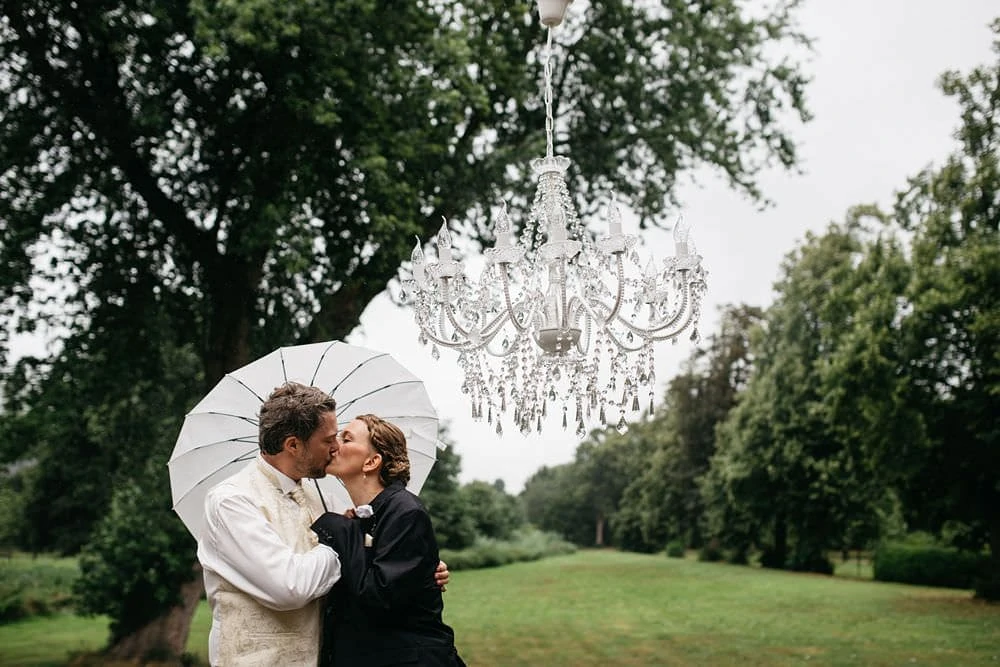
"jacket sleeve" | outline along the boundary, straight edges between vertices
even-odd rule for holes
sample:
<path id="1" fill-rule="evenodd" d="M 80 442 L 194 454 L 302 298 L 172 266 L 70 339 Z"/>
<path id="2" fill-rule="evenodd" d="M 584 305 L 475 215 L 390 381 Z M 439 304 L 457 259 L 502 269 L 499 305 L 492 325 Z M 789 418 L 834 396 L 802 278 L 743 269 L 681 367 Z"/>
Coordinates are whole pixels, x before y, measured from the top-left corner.
<path id="1" fill-rule="evenodd" d="M 393 611 L 411 600 L 416 592 L 435 586 L 433 575 L 439 559 L 429 516 L 423 508 L 415 506 L 402 508 L 387 508 L 379 520 L 376 542 L 367 549 L 372 553 L 365 559 L 364 535 L 359 521 L 354 521 L 335 515 L 336 519 L 325 522 L 326 515 L 317 521 L 319 538 L 335 549 L 341 556 L 343 584 L 362 607 L 381 612 Z M 354 523 L 350 528 L 343 527 L 344 522 Z"/>

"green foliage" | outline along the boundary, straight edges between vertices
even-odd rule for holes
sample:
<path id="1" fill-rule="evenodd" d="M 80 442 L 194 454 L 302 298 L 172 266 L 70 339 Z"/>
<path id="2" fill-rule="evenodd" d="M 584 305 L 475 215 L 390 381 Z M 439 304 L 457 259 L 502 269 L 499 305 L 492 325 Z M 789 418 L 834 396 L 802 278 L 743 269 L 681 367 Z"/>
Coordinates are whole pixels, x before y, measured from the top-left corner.
<path id="1" fill-rule="evenodd" d="M 0 549 L 10 550 L 16 546 L 25 542 L 22 536 L 25 527 L 23 518 L 26 501 L 22 481 L 19 476 L 9 473 L 0 473 Z"/>
<path id="2" fill-rule="evenodd" d="M 75 560 L 38 556 L 31 557 L 21 554 L 8 554 L 0 558 L 0 625 L 24 618 L 70 610 L 72 605 L 71 587 L 79 574 Z"/>
<path id="3" fill-rule="evenodd" d="M 890 504 L 892 485 L 918 464 L 924 438 L 920 413 L 906 401 L 907 381 L 898 324 L 897 296 L 908 278 L 903 250 L 891 235 L 875 233 L 883 224 L 874 211 L 859 209 L 842 225 L 831 225 L 823 236 L 808 235 L 804 244 L 786 259 L 775 303 L 769 308 L 749 350 L 757 365 L 739 401 L 717 432 L 717 450 L 702 489 L 709 507 L 708 528 L 729 548 L 764 550 L 764 565 L 823 572 L 833 571 L 824 553 L 849 541 L 880 533 L 878 508 Z"/>
<path id="4" fill-rule="evenodd" d="M 440 557 L 448 564 L 449 570 L 455 571 L 493 567 L 519 562 L 532 561 L 547 557 L 572 553 L 576 551 L 576 547 L 555 534 L 528 528 L 513 533 L 509 539 L 501 540 L 485 537 L 477 538 L 474 544 L 461 550 L 448 550 L 442 549 Z"/>
<path id="5" fill-rule="evenodd" d="M 673 558 L 684 558 L 686 551 L 686 546 L 682 540 L 672 540 L 667 544 L 666 551 L 666 556 Z"/>
<path id="6" fill-rule="evenodd" d="M 586 503 L 578 478 L 577 471 L 573 463 L 556 466 L 544 466 L 537 471 L 526 481 L 520 498 L 529 522 L 541 530 L 555 533 L 575 544 L 582 545 L 592 545 L 594 541 L 594 522 L 593 515 Z"/>
<path id="7" fill-rule="evenodd" d="M 683 371 L 671 380 L 663 402 L 647 425 L 643 425 L 638 435 L 642 442 L 639 454 L 648 462 L 624 490 L 619 511 L 613 517 L 616 544 L 631 550 L 650 552 L 659 550 L 668 539 L 676 536 L 694 547 L 701 546 L 705 511 L 699 481 L 707 473 L 715 447 L 715 428 L 726 416 L 735 403 L 737 394 L 745 385 L 752 366 L 749 357 L 749 333 L 762 316 L 760 309 L 743 305 L 723 307 L 720 332 L 708 337 L 706 346 L 695 351 L 688 360 Z"/>
<path id="8" fill-rule="evenodd" d="M 705 543 L 698 552 L 698 560 L 704 562 L 716 562 L 724 560 L 724 553 L 718 540 L 713 539 Z"/>
<path id="9" fill-rule="evenodd" d="M 941 78 L 942 89 L 960 104 L 962 122 L 955 135 L 960 149 L 939 168 L 926 170 L 911 180 L 910 187 L 899 195 L 894 213 L 898 224 L 913 233 L 913 276 L 903 295 L 910 310 L 901 324 L 908 344 L 909 363 L 914 376 L 913 399 L 925 418 L 932 445 L 926 465 L 909 479 L 903 490 L 908 519 L 916 526 L 937 532 L 950 520 L 969 526 L 967 546 L 975 546 L 977 539 L 990 545 L 992 557 L 987 581 L 1000 581 L 1000 423 L 997 419 L 997 398 L 1000 393 L 1000 240 L 1000 127 L 997 122 L 999 102 L 996 92 L 1000 86 L 1000 18 L 993 24 L 995 61 L 963 75 L 950 71 Z"/>
<path id="10" fill-rule="evenodd" d="M 963 551 L 938 545 L 888 542 L 879 546 L 874 553 L 874 579 L 881 581 L 905 583 L 909 584 L 970 589 L 984 570 L 988 558 L 980 553 Z"/>
<path id="11" fill-rule="evenodd" d="M 98 525 L 91 540 L 80 556 L 80 576 L 74 589 L 80 613 L 108 615 L 111 620 L 112 643 L 135 631 L 177 603 L 179 586 L 198 575 L 191 562 L 196 543 L 170 508 L 169 488 L 165 456 L 151 456 L 140 476 L 116 486 L 109 513 Z"/>
<path id="12" fill-rule="evenodd" d="M 439 547 L 443 549 L 462 549 L 472 544 L 476 536 L 476 529 L 473 517 L 465 509 L 461 501 L 458 477 L 460 472 L 461 458 L 452 445 L 447 443 L 446 447 L 437 451 L 437 459 L 421 491 L 420 497 L 422 502 L 430 515 Z M 442 442 L 449 443 L 446 425 L 440 437 Z"/>
<path id="13" fill-rule="evenodd" d="M 502 481 L 499 485 L 480 481 L 474 481 L 460 488 L 458 500 L 463 511 L 471 520 L 477 535 L 498 540 L 508 540 L 516 530 L 525 524 L 525 518 L 519 499 L 504 492 L 502 488 Z"/>

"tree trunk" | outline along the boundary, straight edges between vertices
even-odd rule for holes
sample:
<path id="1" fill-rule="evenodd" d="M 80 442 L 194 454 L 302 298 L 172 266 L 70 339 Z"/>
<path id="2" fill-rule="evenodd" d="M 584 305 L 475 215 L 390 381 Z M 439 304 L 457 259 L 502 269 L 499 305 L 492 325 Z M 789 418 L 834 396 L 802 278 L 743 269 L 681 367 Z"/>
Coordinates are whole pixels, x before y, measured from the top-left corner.
<path id="1" fill-rule="evenodd" d="M 598 512 L 596 520 L 595 539 L 596 546 L 604 546 L 604 539 L 605 519 L 603 513 Z"/>
<path id="2" fill-rule="evenodd" d="M 107 650 L 107 657 L 113 660 L 143 660 L 154 657 L 158 662 L 181 665 L 180 658 L 185 651 L 193 616 L 204 590 L 200 564 L 194 563 L 195 578 L 182 586 L 180 592 L 180 603 L 136 632 L 120 638 Z"/>

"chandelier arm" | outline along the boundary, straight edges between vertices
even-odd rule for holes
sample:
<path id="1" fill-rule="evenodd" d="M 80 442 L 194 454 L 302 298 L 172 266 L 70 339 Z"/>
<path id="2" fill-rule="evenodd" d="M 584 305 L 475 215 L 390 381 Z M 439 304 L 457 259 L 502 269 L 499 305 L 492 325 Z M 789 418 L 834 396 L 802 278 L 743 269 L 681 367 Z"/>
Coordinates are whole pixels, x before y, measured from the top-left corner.
<path id="1" fill-rule="evenodd" d="M 636 347 L 632 347 L 618 339 L 614 332 L 606 325 L 602 327 L 604 332 L 615 345 L 623 350 L 630 352 L 640 351 L 643 346 Z M 581 300 L 582 307 L 586 310 L 592 321 L 597 322 L 604 320 L 604 317 L 599 315 L 586 300 Z M 616 320 L 628 326 L 628 323 L 618 317 Z M 635 331 L 643 335 L 639 330 Z M 607 307 L 604 303 L 600 305 Z"/>
<path id="2" fill-rule="evenodd" d="M 471 349 L 471 347 L 466 343 L 448 341 L 442 338 L 438 337 L 434 331 L 421 325 L 421 331 L 431 342 L 452 349 Z"/>
<path id="3" fill-rule="evenodd" d="M 638 327 L 620 317 L 616 317 L 616 321 L 634 333 L 646 338 L 657 341 L 668 340 L 677 336 L 689 326 L 694 316 L 695 310 L 687 307 L 690 302 L 688 291 L 691 287 L 687 286 L 682 294 L 682 301 L 672 317 L 655 326 L 645 327 Z M 681 326 L 672 329 L 667 333 L 659 333 L 670 327 L 674 327 L 686 313 L 686 318 Z"/>
<path id="4" fill-rule="evenodd" d="M 519 332 L 524 332 L 529 327 L 525 326 L 522 326 L 515 316 L 510 293 L 509 277 L 507 273 L 506 265 L 502 264 L 501 275 L 502 282 L 507 312 L 512 323 Z"/>
<path id="5" fill-rule="evenodd" d="M 581 354 L 585 354 L 589 346 L 590 338 L 592 334 L 592 326 L 590 317 L 585 318 L 581 316 L 581 309 L 574 310 L 574 318 L 572 323 L 574 328 L 581 327 L 581 335 L 576 343 L 576 347 Z M 574 303 L 582 300 L 577 296 L 573 296 L 572 300 Z M 586 336 L 583 335 L 585 330 Z"/>
<path id="6" fill-rule="evenodd" d="M 442 293 L 443 301 L 442 320 L 445 313 L 447 314 L 447 318 L 455 330 L 459 333 L 462 338 L 469 339 L 470 331 L 460 325 L 455 315 L 454 310 L 450 303 L 449 296 L 449 289 L 448 278 L 442 279 Z M 444 332 L 444 327 L 442 326 L 440 331 Z"/>

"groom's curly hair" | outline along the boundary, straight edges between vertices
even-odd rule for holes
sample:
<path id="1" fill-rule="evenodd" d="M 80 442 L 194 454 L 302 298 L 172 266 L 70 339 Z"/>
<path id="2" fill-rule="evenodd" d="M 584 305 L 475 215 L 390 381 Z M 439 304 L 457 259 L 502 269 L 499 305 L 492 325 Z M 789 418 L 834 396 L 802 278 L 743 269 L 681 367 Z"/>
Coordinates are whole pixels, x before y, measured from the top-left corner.
<path id="1" fill-rule="evenodd" d="M 336 402 L 334 398 L 320 389 L 295 382 L 287 382 L 274 390 L 260 408 L 259 419 L 259 445 L 262 452 L 268 454 L 277 454 L 282 451 L 284 441 L 291 435 L 303 441 L 307 440 L 317 429 L 324 414 L 336 411 Z"/>
<path id="2" fill-rule="evenodd" d="M 373 414 L 363 414 L 355 418 L 365 423 L 368 428 L 371 446 L 381 456 L 382 464 L 379 474 L 381 481 L 386 487 L 397 480 L 405 486 L 410 480 L 410 463 L 405 435 L 397 426 Z"/>

